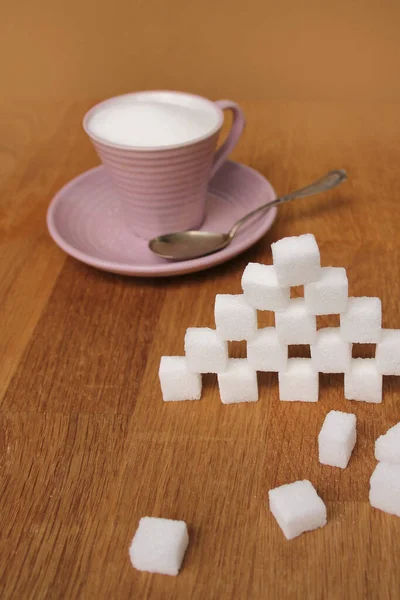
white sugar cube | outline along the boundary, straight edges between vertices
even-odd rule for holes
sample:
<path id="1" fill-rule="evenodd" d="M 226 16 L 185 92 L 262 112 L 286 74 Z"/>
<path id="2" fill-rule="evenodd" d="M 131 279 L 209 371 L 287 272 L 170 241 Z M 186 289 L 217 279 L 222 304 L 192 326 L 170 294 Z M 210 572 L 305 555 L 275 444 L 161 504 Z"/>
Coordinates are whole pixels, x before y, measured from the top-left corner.
<path id="1" fill-rule="evenodd" d="M 281 286 L 292 286 L 301 285 L 318 280 L 320 276 L 320 253 L 315 238 L 312 234 L 305 234 L 295 237 L 286 237 L 272 244 L 271 246 L 273 257 L 273 261 L 278 281 Z"/>
<path id="2" fill-rule="evenodd" d="M 275 319 L 278 338 L 283 343 L 288 345 L 293 344 L 314 344 L 316 340 L 316 317 L 310 314 L 306 311 L 304 298 L 295 298 L 290 300 L 288 308 L 284 311 L 275 314 Z"/>
<path id="3" fill-rule="evenodd" d="M 279 395 L 281 401 L 293 401 L 318 402 L 319 386 L 319 377 L 318 373 L 312 366 L 311 359 L 303 358 L 292 358 L 288 360 L 286 371 L 280 371 L 278 375 L 279 385 Z"/>
<path id="4" fill-rule="evenodd" d="M 309 283 L 304 286 L 304 296 L 307 311 L 311 314 L 315 315 L 338 314 L 346 311 L 348 296 L 348 281 L 345 269 L 340 267 L 322 267 L 320 277 L 317 281 Z"/>
<path id="5" fill-rule="evenodd" d="M 342 341 L 339 332 L 339 328 L 324 328 L 317 331 L 316 342 L 311 345 L 311 359 L 313 367 L 316 371 L 324 373 L 343 373 L 349 370 L 351 365 L 352 351 L 352 345 Z"/>
<path id="6" fill-rule="evenodd" d="M 373 403 L 378 403 L 382 402 L 382 375 L 378 372 L 375 359 L 369 358 L 357 358 L 351 360 L 351 366 L 349 371 L 345 373 L 344 380 L 344 395 L 346 399 L 363 401 Z"/>
<path id="7" fill-rule="evenodd" d="M 247 359 L 235 358 L 230 358 L 228 364 L 227 370 L 218 374 L 218 384 L 222 403 L 227 404 L 245 402 L 254 402 L 258 400 L 258 392 L 257 373 L 248 363 Z"/>
<path id="8" fill-rule="evenodd" d="M 172 401 L 197 400 L 201 398 L 202 382 L 201 375 L 197 373 L 193 373 L 188 370 L 186 358 L 181 356 L 161 356 L 159 371 L 159 377 L 164 401 Z"/>
<path id="9" fill-rule="evenodd" d="M 243 295 L 217 294 L 215 301 L 215 319 L 217 335 L 220 339 L 230 341 L 238 341 L 251 339 L 257 333 L 257 311 L 248 303 Z"/>
<path id="10" fill-rule="evenodd" d="M 269 491 L 269 497 L 270 509 L 277 522 L 287 539 L 292 539 L 307 531 L 314 530 L 325 525 L 327 521 L 327 516 L 325 504 L 319 496 L 310 481 L 306 480 L 302 480 L 289 484 L 283 485 Z"/>
<path id="11" fill-rule="evenodd" d="M 376 467 L 370 479 L 370 484 L 369 501 L 372 506 L 385 512 L 398 516 L 400 516 L 400 464 L 394 464 L 383 462 L 379 462 Z"/>
<path id="12" fill-rule="evenodd" d="M 255 263 L 249 263 L 246 267 L 243 274 L 241 283 L 244 294 L 249 303 L 255 308 L 259 310 L 263 310 L 278 311 L 283 310 L 288 306 L 290 297 L 290 287 L 281 287 L 278 283 L 274 266 Z"/>
<path id="13" fill-rule="evenodd" d="M 145 517 L 140 519 L 139 525 L 131 544 L 129 551 L 130 558 L 133 565 L 137 570 L 168 575 L 178 575 L 189 540 L 186 523 L 182 521 L 173 520 L 161 518 Z"/>
<path id="14" fill-rule="evenodd" d="M 288 354 L 287 346 L 281 343 L 278 339 L 276 328 L 272 327 L 268 327 L 259 330 L 254 338 L 247 342 L 247 358 L 250 366 L 257 371 L 277 372 L 286 370 L 287 366 Z"/>
<path id="15" fill-rule="evenodd" d="M 340 315 L 340 334 L 343 341 L 353 343 L 376 343 L 380 341 L 381 335 L 381 316 L 382 312 L 380 299 L 375 297 L 349 297 L 346 312 Z"/>
<path id="16" fill-rule="evenodd" d="M 400 375 L 400 330 L 388 329 L 383 329 L 381 339 L 376 348 L 376 355 L 375 355 L 377 367 L 379 372 L 384 375 Z"/>
<path id="17" fill-rule="evenodd" d="M 319 457 L 320 463 L 335 467 L 346 468 L 348 463 L 356 441 L 356 415 L 332 410 L 326 416 L 318 437 Z"/>
<path id="18" fill-rule="evenodd" d="M 188 328 L 185 337 L 185 354 L 189 371 L 196 373 L 217 373 L 225 370 L 228 365 L 228 349 L 227 342 L 219 339 L 215 330 L 208 328 Z"/>
<path id="19" fill-rule="evenodd" d="M 378 438 L 375 443 L 375 456 L 378 461 L 400 464 L 400 422 L 389 429 L 386 433 Z"/>

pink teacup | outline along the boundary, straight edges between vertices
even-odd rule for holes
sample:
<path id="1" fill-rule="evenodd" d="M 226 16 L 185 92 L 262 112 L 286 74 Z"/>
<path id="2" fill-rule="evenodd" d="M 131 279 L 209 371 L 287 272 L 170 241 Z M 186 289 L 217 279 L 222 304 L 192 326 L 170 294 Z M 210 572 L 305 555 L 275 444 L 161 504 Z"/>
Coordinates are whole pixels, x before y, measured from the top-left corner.
<path id="1" fill-rule="evenodd" d="M 124 217 L 131 225 L 133 232 L 142 238 L 149 239 L 165 233 L 199 228 L 204 220 L 206 195 L 209 181 L 225 160 L 236 144 L 243 130 L 245 123 L 243 112 L 237 104 L 226 99 L 214 102 L 199 96 L 175 91 L 151 91 L 128 94 L 109 99 L 93 107 L 84 117 L 83 126 L 114 183 L 124 211 Z M 223 112 L 226 108 L 233 111 L 232 127 L 224 144 L 216 151 L 218 138 L 224 119 Z"/>

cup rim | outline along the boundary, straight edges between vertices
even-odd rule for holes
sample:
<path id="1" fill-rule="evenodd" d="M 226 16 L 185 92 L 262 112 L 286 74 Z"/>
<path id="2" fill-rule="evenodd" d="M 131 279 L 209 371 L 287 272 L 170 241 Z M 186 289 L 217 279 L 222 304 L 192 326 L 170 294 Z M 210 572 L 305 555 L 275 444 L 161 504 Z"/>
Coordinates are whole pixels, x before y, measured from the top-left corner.
<path id="1" fill-rule="evenodd" d="M 141 152 L 154 152 L 182 148 L 196 144 L 213 136 L 221 129 L 224 119 L 223 111 L 216 103 L 200 95 L 186 92 L 171 90 L 160 89 L 158 90 L 145 90 L 136 92 L 132 92 L 114 96 L 106 99 L 97 103 L 88 110 L 83 118 L 82 124 L 84 130 L 91 140 L 97 143 L 111 148 Z M 136 146 L 112 142 L 94 134 L 89 127 L 89 122 L 92 117 L 100 108 L 124 98 L 141 95 L 144 94 L 171 94 L 183 96 L 202 101 L 214 110 L 218 116 L 218 123 L 213 129 L 206 134 L 185 142 L 160 146 Z"/>

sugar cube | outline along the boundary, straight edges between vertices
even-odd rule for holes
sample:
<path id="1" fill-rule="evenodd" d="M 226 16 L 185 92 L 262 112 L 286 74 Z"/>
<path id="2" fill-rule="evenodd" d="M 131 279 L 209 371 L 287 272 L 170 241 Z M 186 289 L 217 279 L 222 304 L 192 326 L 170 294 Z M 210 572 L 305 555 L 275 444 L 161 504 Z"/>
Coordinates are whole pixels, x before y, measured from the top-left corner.
<path id="1" fill-rule="evenodd" d="M 385 512 L 398 516 L 400 516 L 400 464 L 394 464 L 383 462 L 379 462 L 376 467 L 370 479 L 370 484 L 369 501 L 372 506 Z"/>
<path id="2" fill-rule="evenodd" d="M 178 575 L 189 540 L 186 523 L 182 521 L 160 518 L 148 517 L 144 517 L 140 519 L 138 528 L 135 534 L 130 547 L 129 553 L 132 564 L 137 570 L 168 575 Z"/>
<path id="3" fill-rule="evenodd" d="M 287 346 L 281 343 L 278 339 L 276 328 L 272 327 L 267 327 L 259 330 L 254 338 L 247 342 L 247 358 L 250 366 L 257 371 L 267 371 L 274 372 L 283 371 L 287 369 L 288 351 Z"/>
<path id="4" fill-rule="evenodd" d="M 340 334 L 343 341 L 353 343 L 376 343 L 380 341 L 381 335 L 381 299 L 374 297 L 349 297 L 346 312 L 340 315 Z"/>
<path id="5" fill-rule="evenodd" d="M 269 497 L 270 509 L 277 522 L 287 539 L 292 539 L 307 531 L 310 531 L 324 526 L 327 521 L 327 514 L 325 504 L 319 496 L 310 481 L 306 480 L 301 480 L 290 484 L 283 485 L 269 491 Z"/>
<path id="6" fill-rule="evenodd" d="M 400 464 L 400 422 L 389 429 L 386 433 L 378 438 L 375 443 L 375 456 L 378 461 Z"/>
<path id="7" fill-rule="evenodd" d="M 278 375 L 279 385 L 279 395 L 281 401 L 293 401 L 318 402 L 319 384 L 319 377 L 318 372 L 314 370 L 311 363 L 311 359 L 303 358 L 292 358 L 288 360 L 286 371 L 280 371 Z"/>
<path id="8" fill-rule="evenodd" d="M 281 286 L 292 286 L 301 285 L 318 280 L 320 276 L 320 255 L 317 243 L 313 234 L 305 234 L 295 237 L 286 237 L 276 242 L 271 245 L 274 265 L 278 281 Z"/>
<path id="9" fill-rule="evenodd" d="M 400 375 L 400 330 L 390 329 L 383 329 L 381 339 L 376 348 L 376 355 L 375 355 L 377 367 L 379 372 L 384 375 Z"/>
<path id="10" fill-rule="evenodd" d="M 345 268 L 340 267 L 321 267 L 320 277 L 317 281 L 308 283 L 304 287 L 304 295 L 306 308 L 309 313 L 315 315 L 338 314 L 346 311 L 348 296 L 348 281 Z"/>
<path id="11" fill-rule="evenodd" d="M 346 468 L 348 463 L 356 441 L 356 415 L 332 410 L 326 416 L 318 437 L 319 457 L 319 462 L 326 465 L 343 468 Z"/>
<path id="12" fill-rule="evenodd" d="M 258 400 L 258 392 L 257 373 L 249 364 L 247 359 L 235 358 L 230 358 L 228 364 L 227 370 L 218 374 L 218 384 L 222 403 L 227 404 L 245 402 L 254 402 Z"/>
<path id="13" fill-rule="evenodd" d="M 351 365 L 349 370 L 345 373 L 344 380 L 344 395 L 346 399 L 363 401 L 373 403 L 378 403 L 382 402 L 382 376 L 378 371 L 376 365 L 376 359 L 368 358 L 357 358 L 351 360 Z"/>
<path id="14" fill-rule="evenodd" d="M 313 368 L 318 372 L 327 373 L 344 373 L 350 369 L 352 353 L 352 345 L 342 341 L 337 327 L 323 328 L 317 331 L 316 342 L 311 345 L 311 359 Z"/>
<path id="15" fill-rule="evenodd" d="M 288 306 L 290 297 L 290 287 L 281 287 L 278 283 L 274 266 L 255 263 L 249 263 L 246 267 L 243 274 L 241 283 L 244 294 L 248 302 L 255 308 L 259 310 L 263 310 L 278 311 L 283 310 Z"/>
<path id="16" fill-rule="evenodd" d="M 227 342 L 219 339 L 215 330 L 208 328 L 188 328 L 185 337 L 185 354 L 189 371 L 197 373 L 217 373 L 225 370 L 228 365 L 228 349 Z"/>
<path id="17" fill-rule="evenodd" d="M 159 371 L 159 377 L 164 401 L 172 401 L 197 400 L 201 398 L 202 382 L 201 375 L 197 373 L 193 373 L 188 370 L 186 358 L 181 356 L 161 356 Z"/>
<path id="18" fill-rule="evenodd" d="M 288 308 L 284 311 L 275 314 L 275 319 L 278 338 L 283 344 L 313 344 L 316 340 L 316 317 L 307 313 L 305 306 L 304 298 L 295 298 L 290 300 Z"/>
<path id="19" fill-rule="evenodd" d="M 217 294 L 215 302 L 215 320 L 218 339 L 230 341 L 238 341 L 251 339 L 257 333 L 257 311 L 248 303 L 243 295 Z"/>

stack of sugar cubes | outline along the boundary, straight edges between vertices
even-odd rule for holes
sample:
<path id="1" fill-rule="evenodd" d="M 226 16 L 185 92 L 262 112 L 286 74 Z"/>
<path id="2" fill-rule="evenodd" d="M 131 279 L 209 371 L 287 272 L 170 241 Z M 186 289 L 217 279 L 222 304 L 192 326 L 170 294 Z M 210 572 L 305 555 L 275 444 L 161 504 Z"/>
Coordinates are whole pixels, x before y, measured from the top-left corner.
<path id="1" fill-rule="evenodd" d="M 344 394 L 347 399 L 378 403 L 382 401 L 382 375 L 400 375 L 400 331 L 381 329 L 381 300 L 373 297 L 348 297 L 348 282 L 345 269 L 340 267 L 321 267 L 319 248 L 313 234 L 284 238 L 272 244 L 273 265 L 249 263 L 242 276 L 242 295 L 218 294 L 215 301 L 215 329 L 194 327 L 188 329 L 185 338 L 185 356 L 162 357 L 159 374 L 164 401 L 201 399 L 202 373 L 217 373 L 221 401 L 225 404 L 258 401 L 257 371 L 278 372 L 280 400 L 316 402 L 319 395 L 319 373 L 344 373 Z M 353 343 L 376 344 L 376 358 L 352 358 Z M 316 316 L 329 314 L 340 314 L 340 327 L 330 327 L 317 330 Z M 247 358 L 229 358 L 228 341 L 247 341 Z M 310 345 L 311 358 L 288 358 L 288 345 Z M 274 311 L 276 327 L 258 328 L 257 311 Z M 290 290 L 291 286 L 304 286 L 304 297 L 291 298 Z"/>

